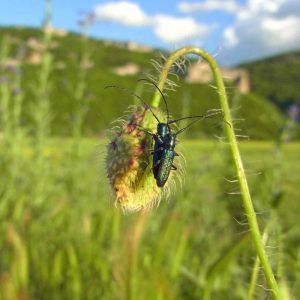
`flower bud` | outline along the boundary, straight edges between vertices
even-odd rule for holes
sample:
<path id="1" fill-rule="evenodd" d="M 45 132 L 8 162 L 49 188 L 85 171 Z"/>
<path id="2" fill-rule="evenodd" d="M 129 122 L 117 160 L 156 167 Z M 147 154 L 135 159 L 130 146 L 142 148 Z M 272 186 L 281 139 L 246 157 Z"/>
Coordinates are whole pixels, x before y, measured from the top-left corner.
<path id="1" fill-rule="evenodd" d="M 151 152 L 154 144 L 153 138 L 150 134 L 145 132 L 145 130 L 156 133 L 157 127 L 157 121 L 154 117 L 149 108 L 140 105 L 138 106 L 133 106 L 129 114 L 119 121 L 119 125 L 113 131 L 113 135 L 111 141 L 107 146 L 106 167 L 108 177 L 116 198 L 116 204 L 120 205 L 124 211 L 133 211 L 149 209 L 158 203 L 165 188 L 162 189 L 157 186 L 152 170 L 152 156 Z M 165 121 L 165 116 L 159 109 L 152 109 L 155 113 L 161 122 Z"/>

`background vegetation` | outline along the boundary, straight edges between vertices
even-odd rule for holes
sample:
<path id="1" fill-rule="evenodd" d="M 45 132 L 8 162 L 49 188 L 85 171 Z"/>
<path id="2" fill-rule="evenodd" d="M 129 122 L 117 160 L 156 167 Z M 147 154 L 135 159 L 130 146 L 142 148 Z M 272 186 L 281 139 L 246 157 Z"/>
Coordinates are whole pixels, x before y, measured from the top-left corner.
<path id="1" fill-rule="evenodd" d="M 250 72 L 252 88 L 256 93 L 270 100 L 282 109 L 286 108 L 293 103 L 300 103 L 300 99 L 296 82 L 299 82 L 300 78 L 299 72 L 300 62 L 300 52 L 294 52 L 269 58 L 253 63 L 244 64 L 243 67 L 247 68 Z"/>
<path id="2" fill-rule="evenodd" d="M 74 90 L 81 68 L 86 68 L 86 87 L 82 109 L 86 111 L 86 117 L 83 126 L 84 135 L 93 135 L 101 133 L 109 126 L 110 122 L 122 113 L 132 102 L 132 97 L 119 90 L 112 92 L 104 89 L 105 85 L 117 84 L 135 92 L 137 85 L 137 79 L 145 76 L 144 74 L 153 73 L 152 59 L 160 60 L 160 51 L 154 51 L 146 53 L 129 50 L 124 46 L 113 44 L 108 44 L 103 41 L 88 39 L 84 45 L 80 36 L 71 33 L 64 36 L 54 35 L 49 50 L 53 56 L 54 60 L 50 77 L 52 87 L 49 93 L 52 114 L 51 135 L 68 136 L 72 131 L 72 123 L 74 119 Z M 299 58 L 295 53 L 246 65 L 244 66 L 250 70 L 252 94 L 240 96 L 232 83 L 228 83 L 228 93 L 234 101 L 238 102 L 236 108 L 241 119 L 247 119 L 247 124 L 242 124 L 244 135 L 249 135 L 253 139 L 267 139 L 272 138 L 282 129 L 286 112 L 283 108 L 287 109 L 291 104 L 299 102 L 297 90 L 297 83 L 300 79 L 298 70 Z M 15 59 L 20 51 L 24 51 L 24 63 L 22 67 L 22 88 L 25 92 L 23 122 L 32 125 L 32 119 L 29 112 L 34 96 L 34 88 L 33 83 L 40 71 L 40 67 L 28 63 L 28 58 L 34 52 L 27 41 L 33 38 L 40 42 L 43 32 L 37 29 L 19 28 L 0 28 L 0 41 L 9 35 L 12 39 L 9 58 Z M 218 107 L 216 90 L 206 84 L 188 84 L 181 80 L 180 84 L 174 77 L 173 79 L 180 85 L 175 92 L 169 92 L 169 105 L 173 115 L 180 117 L 184 111 L 196 112 L 202 115 L 209 109 Z M 129 62 L 134 63 L 140 67 L 140 73 L 132 76 L 119 76 L 113 72 L 114 68 L 124 65 Z M 204 125 L 190 130 L 187 134 L 194 135 L 211 136 L 213 130 Z M 83 67 L 79 64 L 85 46 L 88 50 L 89 56 Z M 142 86 L 139 91 L 146 102 L 151 96 L 148 89 Z M 255 105 L 248 105 L 250 101 L 255 101 Z M 187 104 L 184 98 L 190 99 Z"/>
<path id="3" fill-rule="evenodd" d="M 60 37 L 34 29 L 1 28 L 0 33 L 0 109 L 1 125 L 0 144 L 0 299 L 170 299 L 266 299 L 269 295 L 262 272 L 258 270 L 256 280 L 255 257 L 240 199 L 227 144 L 222 138 L 222 120 L 213 120 L 204 122 L 187 133 L 187 137 L 204 137 L 209 139 L 186 139 L 183 143 L 187 164 L 185 180 L 182 188 L 177 187 L 169 201 L 162 201 L 160 207 L 146 214 L 123 215 L 113 205 L 113 199 L 106 179 L 103 163 L 107 141 L 98 137 L 134 100 L 119 90 L 104 90 L 105 85 L 116 84 L 139 92 L 147 102 L 151 95 L 145 88 L 136 89 L 138 76 L 119 77 L 112 72 L 112 68 L 130 61 L 137 63 L 145 73 L 151 72 L 150 60 L 158 54 L 134 52 L 98 41 L 71 34 Z M 267 250 L 285 299 L 298 299 L 300 295 L 300 280 L 299 196 L 299 154 L 300 142 L 286 143 L 297 136 L 297 123 L 284 117 L 284 111 L 277 104 L 290 99 L 297 103 L 296 79 L 290 81 L 292 88 L 281 87 L 281 76 L 272 87 L 278 87 L 275 98 L 270 86 L 263 88 L 265 71 L 260 68 L 261 64 L 273 65 L 272 59 L 260 63 L 247 65 L 253 77 L 253 93 L 242 96 L 228 83 L 233 111 L 236 118 L 246 120 L 236 124 L 242 135 L 250 135 L 252 141 L 240 143 L 261 228 L 266 237 Z M 211 108 L 217 108 L 216 92 L 211 86 L 182 83 L 176 92 L 169 92 L 170 110 L 174 116 L 204 113 Z M 45 45 L 39 64 L 34 67 L 26 62 L 29 51 L 25 41 L 34 36 Z M 17 60 L 17 65 L 6 65 L 10 58 Z M 285 57 L 299 58 L 293 54 Z"/>

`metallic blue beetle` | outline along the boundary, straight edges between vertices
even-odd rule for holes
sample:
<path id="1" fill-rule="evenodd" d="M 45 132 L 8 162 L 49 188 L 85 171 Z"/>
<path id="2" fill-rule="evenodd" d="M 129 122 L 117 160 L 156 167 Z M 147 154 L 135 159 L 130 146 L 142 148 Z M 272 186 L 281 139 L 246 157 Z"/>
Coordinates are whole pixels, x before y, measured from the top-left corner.
<path id="1" fill-rule="evenodd" d="M 143 128 L 138 127 L 146 133 L 152 136 L 154 141 L 154 148 L 152 152 L 153 174 L 156 181 L 158 187 L 163 187 L 166 183 L 169 177 L 171 170 L 177 170 L 176 166 L 173 164 L 174 158 L 179 155 L 175 152 L 175 147 L 177 143 L 177 136 L 188 128 L 196 122 L 202 119 L 206 118 L 210 118 L 216 115 L 220 114 L 224 115 L 221 110 L 215 110 L 205 115 L 191 116 L 178 119 L 174 120 L 170 120 L 170 117 L 167 102 L 163 94 L 157 85 L 153 82 L 147 79 L 141 79 L 137 81 L 146 81 L 155 86 L 161 95 L 166 107 L 167 117 L 167 122 L 161 122 L 150 106 L 145 103 L 141 98 L 141 97 L 129 91 L 125 88 L 122 88 L 114 85 L 106 86 L 106 88 L 118 88 L 136 97 L 148 108 L 149 108 L 152 114 L 157 121 L 157 132 L 155 133 L 149 131 Z M 196 119 L 185 127 L 175 132 L 172 132 L 170 125 L 185 119 Z"/>
<path id="2" fill-rule="evenodd" d="M 173 163 L 175 156 L 179 156 L 178 155 L 175 150 L 175 147 L 177 143 L 177 136 L 184 131 L 193 124 L 201 119 L 208 118 L 221 113 L 223 116 L 223 112 L 218 110 L 204 115 L 186 117 L 174 120 L 170 120 L 169 112 L 167 102 L 162 92 L 155 83 L 146 79 L 140 79 L 139 81 L 143 80 L 148 82 L 155 86 L 160 93 L 165 104 L 166 108 L 167 116 L 167 120 L 165 123 L 161 122 L 153 111 L 150 106 L 147 105 L 153 115 L 158 122 L 157 127 L 157 132 L 153 133 L 143 129 L 142 130 L 152 136 L 154 140 L 154 148 L 152 153 L 153 155 L 152 159 L 153 161 L 153 174 L 156 181 L 158 187 L 163 187 L 166 183 L 169 177 L 171 170 L 177 170 L 176 166 Z M 176 132 L 172 132 L 170 125 L 185 119 L 196 119 L 185 127 L 181 129 Z"/>

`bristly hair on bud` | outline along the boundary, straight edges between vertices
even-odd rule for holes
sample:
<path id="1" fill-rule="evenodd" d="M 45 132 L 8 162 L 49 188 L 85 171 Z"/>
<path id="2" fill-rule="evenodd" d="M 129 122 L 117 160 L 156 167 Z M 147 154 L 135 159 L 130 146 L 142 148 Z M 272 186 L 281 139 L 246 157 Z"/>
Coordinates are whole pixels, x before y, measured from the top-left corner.
<path id="1" fill-rule="evenodd" d="M 173 63 L 168 71 L 168 78 L 165 79 L 164 88 L 164 95 L 167 95 L 167 91 L 175 91 L 178 86 L 178 80 L 180 76 L 184 76 L 186 74 L 191 62 L 187 57 L 183 56 L 184 57 L 181 57 L 175 61 Z M 158 82 L 159 80 L 160 75 L 162 72 L 163 67 L 167 60 L 167 57 L 162 53 L 158 53 L 158 54 L 155 59 L 151 59 L 152 69 L 153 71 L 144 74 L 146 78 L 153 82 Z M 175 79 L 176 77 L 176 82 L 171 78 Z"/>
<path id="2" fill-rule="evenodd" d="M 155 133 L 157 129 L 157 121 L 153 116 L 148 107 L 141 105 L 131 106 L 125 116 L 117 120 L 117 125 L 111 131 L 111 136 L 109 144 L 107 145 L 106 166 L 107 176 L 116 199 L 116 205 L 120 206 L 124 212 L 147 210 L 153 207 L 159 203 L 163 195 L 167 197 L 170 193 L 171 187 L 174 183 L 175 176 L 171 176 L 164 188 L 159 188 L 153 175 L 152 168 L 153 163 L 152 160 L 153 137 L 145 132 L 145 130 Z M 152 109 L 161 121 L 167 120 L 165 114 L 158 109 Z M 175 172 L 180 175 L 181 166 L 179 166 L 179 172 Z"/>

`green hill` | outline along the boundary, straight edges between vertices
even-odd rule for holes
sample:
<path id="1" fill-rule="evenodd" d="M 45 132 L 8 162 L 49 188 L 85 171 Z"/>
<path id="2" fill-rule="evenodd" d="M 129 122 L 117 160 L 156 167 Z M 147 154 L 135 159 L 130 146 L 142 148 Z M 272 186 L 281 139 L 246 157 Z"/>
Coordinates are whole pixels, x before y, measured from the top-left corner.
<path id="1" fill-rule="evenodd" d="M 252 91 L 264 97 L 269 99 L 274 103 L 283 109 L 285 109 L 292 103 L 300 103 L 299 83 L 300 81 L 300 51 L 281 55 L 242 65 L 250 71 L 251 87 Z"/>
<path id="2" fill-rule="evenodd" d="M 94 135 L 105 131 L 113 120 L 119 118 L 129 105 L 133 103 L 132 97 L 119 90 L 105 90 L 104 86 L 113 84 L 124 87 L 132 91 L 137 90 L 137 79 L 143 77 L 145 73 L 153 73 L 153 67 L 150 61 L 159 57 L 159 51 L 155 50 L 148 52 L 132 51 L 120 44 L 107 42 L 93 39 L 88 39 L 87 44 L 89 59 L 87 66 L 86 88 L 80 109 L 86 111 L 86 115 L 83 127 L 85 135 Z M 51 50 L 53 60 L 50 79 L 51 85 L 50 93 L 51 105 L 51 135 L 70 135 L 73 121 L 76 116 L 77 107 L 74 98 L 74 91 L 80 76 L 81 68 L 79 63 L 83 52 L 82 38 L 78 34 L 69 33 L 65 35 L 54 35 Z M 39 58 L 34 56 L 38 51 L 32 49 L 42 47 L 38 42 L 42 40 L 42 30 L 28 28 L 0 28 L 0 49 L 5 47 L 9 35 L 9 55 L 1 59 L 14 62 L 20 57 L 20 53 L 24 53 L 24 62 L 21 67 L 22 75 L 22 87 L 25 97 L 22 123 L 30 127 L 33 122 L 31 116 L 32 111 L 36 102 L 35 90 L 40 74 L 40 65 L 33 62 Z M 260 92 L 254 76 L 253 81 L 253 89 L 258 95 L 238 95 L 230 82 L 228 92 L 233 101 L 237 100 L 239 109 L 234 112 L 237 118 L 246 119 L 239 125 L 243 130 L 243 135 L 249 135 L 254 139 L 272 138 L 277 135 L 284 122 L 283 114 L 270 102 L 262 97 L 268 97 L 267 93 Z M 168 100 L 171 112 L 174 117 L 193 114 L 204 114 L 208 109 L 219 108 L 216 89 L 204 84 L 190 84 L 180 81 L 180 87 L 174 92 L 168 92 Z M 202 121 L 187 132 L 191 136 L 203 136 L 210 137 L 214 134 L 219 134 L 222 122 L 220 120 Z M 137 75 L 119 76 L 112 70 L 129 62 L 137 65 L 140 71 Z M 5 66 L 0 73 L 2 77 L 7 77 L 17 68 Z M 145 102 L 150 101 L 152 93 L 142 86 L 141 94 Z M 251 65 L 247 66 L 253 78 Z M 273 83 L 274 88 L 280 85 Z M 178 83 L 177 78 L 172 78 Z M 272 111 L 272 115 L 268 112 Z"/>

